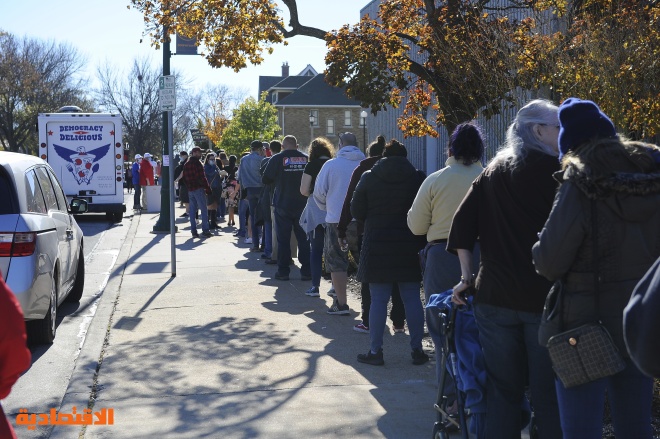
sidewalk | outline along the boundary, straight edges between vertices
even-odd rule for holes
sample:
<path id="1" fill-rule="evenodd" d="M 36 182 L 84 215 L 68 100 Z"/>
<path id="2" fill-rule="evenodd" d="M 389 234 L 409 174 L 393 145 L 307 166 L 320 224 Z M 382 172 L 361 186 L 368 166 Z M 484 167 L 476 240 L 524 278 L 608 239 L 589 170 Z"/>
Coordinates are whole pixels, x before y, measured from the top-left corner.
<path id="1" fill-rule="evenodd" d="M 93 372 L 102 356 L 93 410 L 114 409 L 114 425 L 86 427 L 84 438 L 326 438 L 430 438 L 435 416 L 433 406 L 436 396 L 434 363 L 412 366 L 408 334 L 386 334 L 384 343 L 385 367 L 376 367 L 357 363 L 356 355 L 367 351 L 370 338 L 351 329 L 359 320 L 360 302 L 349 298 L 351 317 L 327 315 L 329 282 L 323 280 L 321 299 L 304 296 L 310 282 L 301 282 L 298 268 L 292 269 L 290 282 L 272 280 L 277 266 L 263 264 L 258 253 L 249 253 L 249 245 L 232 236 L 234 228 L 222 228 L 217 236 L 192 240 L 188 221 L 178 217 L 183 211 L 175 209 L 178 232 L 176 238 L 177 276 L 170 276 L 170 235 L 150 233 L 159 215 L 144 213 L 133 217 L 129 234 L 92 325 L 106 337 L 105 347 L 101 336 L 86 340 L 61 410 L 88 406 Z M 70 426 L 57 426 L 51 437 L 75 438 Z"/>

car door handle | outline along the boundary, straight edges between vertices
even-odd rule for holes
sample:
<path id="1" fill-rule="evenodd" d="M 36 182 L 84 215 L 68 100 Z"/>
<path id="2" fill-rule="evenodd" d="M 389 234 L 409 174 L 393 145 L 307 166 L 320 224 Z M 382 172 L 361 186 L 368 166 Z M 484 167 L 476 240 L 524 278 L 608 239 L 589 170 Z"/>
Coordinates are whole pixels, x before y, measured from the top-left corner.
<path id="1" fill-rule="evenodd" d="M 66 232 L 67 238 L 72 239 L 73 237 L 73 230 L 71 229 L 66 229 Z"/>

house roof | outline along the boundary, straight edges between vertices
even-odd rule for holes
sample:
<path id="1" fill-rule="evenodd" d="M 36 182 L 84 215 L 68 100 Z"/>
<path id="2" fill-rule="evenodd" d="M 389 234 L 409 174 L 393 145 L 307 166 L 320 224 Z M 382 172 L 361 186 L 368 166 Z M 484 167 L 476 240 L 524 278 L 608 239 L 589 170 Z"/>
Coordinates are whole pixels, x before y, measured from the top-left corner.
<path id="1" fill-rule="evenodd" d="M 359 102 L 353 99 L 348 98 L 343 89 L 332 86 L 325 82 L 323 74 L 319 74 L 310 79 L 294 92 L 280 100 L 275 105 L 276 107 L 285 106 L 313 106 L 317 105 L 328 106 L 360 106 Z"/>
<path id="2" fill-rule="evenodd" d="M 264 91 L 267 91 L 273 86 L 285 78 L 281 76 L 259 76 L 259 98 Z"/>
<path id="3" fill-rule="evenodd" d="M 312 80 L 313 76 L 289 76 L 284 78 L 283 78 L 278 82 L 270 87 L 270 89 L 297 89 L 307 82 Z"/>

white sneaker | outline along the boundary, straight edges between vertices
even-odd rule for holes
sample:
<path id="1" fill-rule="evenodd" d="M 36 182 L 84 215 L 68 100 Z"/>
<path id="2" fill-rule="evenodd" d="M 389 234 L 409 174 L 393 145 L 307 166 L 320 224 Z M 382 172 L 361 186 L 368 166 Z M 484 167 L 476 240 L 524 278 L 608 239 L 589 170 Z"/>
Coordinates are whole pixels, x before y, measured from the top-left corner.
<path id="1" fill-rule="evenodd" d="M 248 237 L 247 236 L 244 240 L 244 243 L 249 244 L 253 243 L 252 242 L 252 238 Z"/>

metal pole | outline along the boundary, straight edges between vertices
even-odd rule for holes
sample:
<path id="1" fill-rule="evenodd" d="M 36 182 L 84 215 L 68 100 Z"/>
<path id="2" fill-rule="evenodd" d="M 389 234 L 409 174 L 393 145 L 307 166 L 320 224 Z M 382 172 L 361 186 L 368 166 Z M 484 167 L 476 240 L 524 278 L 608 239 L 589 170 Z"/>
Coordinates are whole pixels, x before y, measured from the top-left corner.
<path id="1" fill-rule="evenodd" d="M 176 244 L 175 240 L 176 236 L 176 229 L 174 221 L 175 216 L 174 213 L 174 191 L 169 189 L 169 209 L 170 225 L 171 247 L 171 277 L 176 277 Z M 169 155 L 171 161 L 173 157 L 173 133 L 172 112 L 168 111 L 168 137 Z M 173 172 L 169 172 L 169 177 L 168 181 L 170 189 L 174 187 L 174 181 Z"/>

